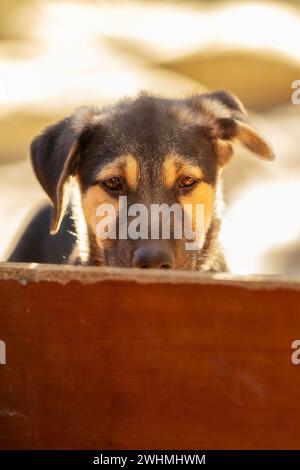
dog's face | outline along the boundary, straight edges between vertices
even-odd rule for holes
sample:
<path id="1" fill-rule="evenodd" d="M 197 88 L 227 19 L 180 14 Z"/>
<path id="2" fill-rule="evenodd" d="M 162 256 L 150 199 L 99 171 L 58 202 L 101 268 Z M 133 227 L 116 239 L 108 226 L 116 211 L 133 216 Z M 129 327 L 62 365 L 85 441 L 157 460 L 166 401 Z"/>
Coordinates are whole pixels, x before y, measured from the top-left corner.
<path id="1" fill-rule="evenodd" d="M 187 237 L 184 233 L 179 239 L 170 228 L 170 236 L 164 239 L 159 228 L 156 237 L 151 236 L 151 206 L 165 204 L 169 209 L 176 206 L 184 209 L 188 203 L 192 210 L 190 220 L 193 230 L 197 228 L 196 206 L 201 204 L 204 209 L 202 246 L 205 245 L 215 214 L 221 172 L 238 146 L 243 147 L 257 156 L 266 159 L 272 159 L 273 155 L 269 146 L 246 122 L 246 116 L 243 107 L 237 99 L 227 92 L 218 92 L 181 100 L 169 100 L 143 95 L 134 100 L 122 101 L 113 107 L 102 110 L 85 109 L 49 128 L 32 142 L 31 155 L 34 169 L 38 178 L 54 204 L 53 232 L 57 231 L 63 212 L 63 197 L 65 183 L 71 175 L 80 189 L 81 206 L 88 232 L 93 261 L 100 265 L 193 269 L 197 268 L 201 260 L 201 246 L 196 250 L 186 250 Z M 122 237 L 119 230 L 124 221 L 121 205 L 125 195 L 128 209 L 138 202 L 147 210 L 147 237 Z M 105 204 L 113 208 L 115 216 L 110 220 L 110 224 L 115 224 L 115 236 L 104 239 L 98 236 L 99 208 Z M 132 221 L 134 212 L 128 211 L 126 225 Z M 176 215 L 171 210 L 169 222 L 173 225 Z M 162 224 L 162 216 L 157 220 Z"/>

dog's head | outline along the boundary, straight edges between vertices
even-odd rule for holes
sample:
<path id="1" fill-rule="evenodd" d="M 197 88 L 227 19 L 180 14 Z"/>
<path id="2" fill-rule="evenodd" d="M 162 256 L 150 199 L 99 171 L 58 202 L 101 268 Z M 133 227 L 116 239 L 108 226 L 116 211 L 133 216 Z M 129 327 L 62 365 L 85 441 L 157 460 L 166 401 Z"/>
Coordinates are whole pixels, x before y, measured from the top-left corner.
<path id="1" fill-rule="evenodd" d="M 66 183 L 71 176 L 79 187 L 82 211 L 89 237 L 93 260 L 97 264 L 120 266 L 190 268 L 199 268 L 202 252 L 215 217 L 219 181 L 222 170 L 234 154 L 243 148 L 257 157 L 267 160 L 273 159 L 273 151 L 248 123 L 244 108 L 237 98 L 224 90 L 180 100 L 171 100 L 154 97 L 143 94 L 136 99 L 122 101 L 114 106 L 102 109 L 83 108 L 71 116 L 46 129 L 43 134 L 35 138 L 31 146 L 31 159 L 37 177 L 53 203 L 52 234 L 58 230 L 64 211 L 64 196 Z M 203 229 L 203 241 L 198 250 L 186 250 L 186 236 L 174 237 L 174 230 L 170 230 L 170 237 L 163 237 L 159 227 L 156 236 L 151 236 L 150 207 L 165 204 L 169 208 L 190 204 L 192 209 L 201 203 L 204 208 Z M 129 208 L 138 203 L 148 210 L 149 226 L 146 227 L 147 237 L 121 236 L 120 226 L 125 223 L 120 214 L 121 206 L 125 200 L 128 208 L 126 223 L 133 222 L 137 229 L 137 222 L 132 219 L 139 213 Z M 108 228 L 114 236 L 105 238 L 98 236 L 99 220 L 103 222 L 104 212 L 99 211 L 99 207 L 115 209 L 115 217 L 110 216 L 110 224 L 115 224 L 114 229 Z M 196 228 L 196 209 L 190 212 L 191 227 Z M 169 222 L 180 216 L 171 210 Z M 160 214 L 158 219 L 160 225 L 165 216 Z M 146 228 L 139 228 L 140 232 Z"/>

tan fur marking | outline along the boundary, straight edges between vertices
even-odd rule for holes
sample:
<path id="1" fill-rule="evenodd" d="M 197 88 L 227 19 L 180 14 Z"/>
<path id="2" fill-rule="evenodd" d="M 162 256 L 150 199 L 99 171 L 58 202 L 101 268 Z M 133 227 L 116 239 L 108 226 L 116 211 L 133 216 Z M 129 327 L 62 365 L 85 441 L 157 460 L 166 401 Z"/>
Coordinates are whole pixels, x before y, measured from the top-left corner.
<path id="1" fill-rule="evenodd" d="M 168 188 L 172 187 L 176 180 L 177 172 L 177 167 L 176 169 L 177 162 L 176 158 L 178 158 L 174 155 L 168 155 L 163 163 L 163 172 L 162 174 L 163 180 L 165 184 Z"/>
<path id="2" fill-rule="evenodd" d="M 88 189 L 82 199 L 82 207 L 83 211 L 87 224 L 92 230 L 95 235 L 96 231 L 97 224 L 100 219 L 97 215 L 97 208 L 102 204 L 108 203 L 114 205 L 117 215 L 119 210 L 119 203 L 117 199 L 110 197 L 108 193 L 102 188 L 98 185 L 94 185 Z M 109 241 L 109 239 L 105 241 L 101 240 L 97 236 L 97 242 L 100 246 Z"/>
<path id="3" fill-rule="evenodd" d="M 125 176 L 127 181 L 130 188 L 130 189 L 135 190 L 137 186 L 138 180 L 138 165 L 136 159 L 129 154 L 124 157 L 125 159 Z"/>
<path id="4" fill-rule="evenodd" d="M 179 200 L 181 205 L 188 204 L 193 204 L 193 213 L 192 226 L 194 231 L 196 227 L 196 209 L 194 206 L 197 204 L 204 204 L 204 218 L 205 232 L 206 232 L 210 224 L 212 216 L 214 211 L 216 191 L 215 187 L 210 184 L 204 182 L 200 182 L 193 191 L 185 195 L 180 196 Z"/>
<path id="5" fill-rule="evenodd" d="M 123 155 L 114 160 L 113 162 L 107 165 L 98 173 L 97 178 L 101 180 L 107 179 L 113 177 L 124 177 L 130 189 L 135 190 L 137 186 L 138 180 L 138 165 L 136 159 L 132 155 L 128 154 L 129 155 Z"/>
<path id="6" fill-rule="evenodd" d="M 163 180 L 166 186 L 169 188 L 173 187 L 177 179 L 181 176 L 189 176 L 194 178 L 199 179 L 203 178 L 203 173 L 199 167 L 190 163 L 185 160 L 180 155 L 174 154 L 169 154 L 163 163 Z"/>

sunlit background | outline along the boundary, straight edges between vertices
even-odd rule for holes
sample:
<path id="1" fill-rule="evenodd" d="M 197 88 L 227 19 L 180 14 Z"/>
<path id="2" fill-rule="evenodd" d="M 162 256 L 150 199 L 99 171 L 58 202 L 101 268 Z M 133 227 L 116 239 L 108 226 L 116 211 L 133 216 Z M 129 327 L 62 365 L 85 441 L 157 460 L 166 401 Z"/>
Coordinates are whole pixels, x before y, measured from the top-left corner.
<path id="1" fill-rule="evenodd" d="M 245 157 L 237 158 L 225 172 L 224 190 L 227 207 L 222 237 L 224 241 L 233 273 L 248 273 L 300 274 L 300 220 L 298 206 L 300 199 L 300 106 L 291 104 L 292 82 L 300 78 L 300 1 L 280 2 L 164 1 L 114 1 L 92 0 L 88 1 L 0 0 L 0 259 L 4 260 L 33 211 L 46 198 L 34 177 L 28 161 L 28 148 L 33 137 L 46 125 L 64 116 L 82 104 L 105 104 L 126 95 L 133 95 L 142 89 L 152 91 L 165 96 L 179 96 L 216 88 L 226 88 L 237 94 L 249 110 L 253 123 L 271 142 L 277 156 L 276 163 L 267 163 Z"/>

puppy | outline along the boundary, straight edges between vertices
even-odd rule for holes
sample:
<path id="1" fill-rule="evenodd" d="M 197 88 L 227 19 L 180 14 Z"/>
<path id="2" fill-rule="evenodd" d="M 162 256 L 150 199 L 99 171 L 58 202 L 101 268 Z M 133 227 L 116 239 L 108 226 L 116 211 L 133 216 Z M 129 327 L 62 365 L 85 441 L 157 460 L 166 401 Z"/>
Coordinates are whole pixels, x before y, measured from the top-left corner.
<path id="1" fill-rule="evenodd" d="M 226 271 L 227 267 L 223 251 L 218 240 L 221 221 L 220 206 L 222 202 L 221 186 L 222 172 L 233 155 L 246 151 L 261 159 L 271 160 L 275 157 L 268 143 L 250 126 L 243 106 L 236 97 L 225 91 L 218 91 L 179 100 L 164 99 L 143 93 L 135 99 L 127 99 L 100 110 L 96 108 L 85 108 L 49 127 L 39 136 L 34 139 L 31 146 L 31 160 L 36 176 L 52 202 L 52 215 L 48 209 L 44 210 L 44 225 L 39 222 L 39 215 L 27 231 L 25 238 L 29 241 L 32 233 L 38 233 L 34 246 L 45 239 L 43 232 L 47 224 L 51 224 L 51 234 L 57 234 L 70 199 L 72 215 L 64 218 L 64 226 L 70 226 L 69 220 L 74 219 L 76 239 L 72 250 L 73 240 L 65 249 L 65 255 L 60 254 L 62 260 L 67 257 L 72 262 L 89 265 L 152 268 L 190 269 L 202 271 Z M 186 237 L 165 239 L 160 236 L 155 239 L 130 238 L 124 239 L 120 236 L 104 239 L 97 236 L 98 207 L 104 204 L 113 206 L 117 215 L 114 222 L 120 225 L 120 196 L 126 196 L 128 206 L 139 203 L 149 208 L 153 204 L 167 204 L 170 208 L 174 204 L 195 206 L 200 204 L 204 206 L 203 233 L 202 243 L 197 250 L 186 250 Z M 27 253 L 24 258 L 19 245 L 10 259 L 16 261 L 50 261 L 48 256 L 35 258 Z M 195 228 L 195 215 L 192 211 L 191 224 Z M 21 244 L 24 252 L 24 236 Z M 62 244 L 60 235 L 58 246 Z M 52 256 L 50 260 L 58 260 Z"/>

